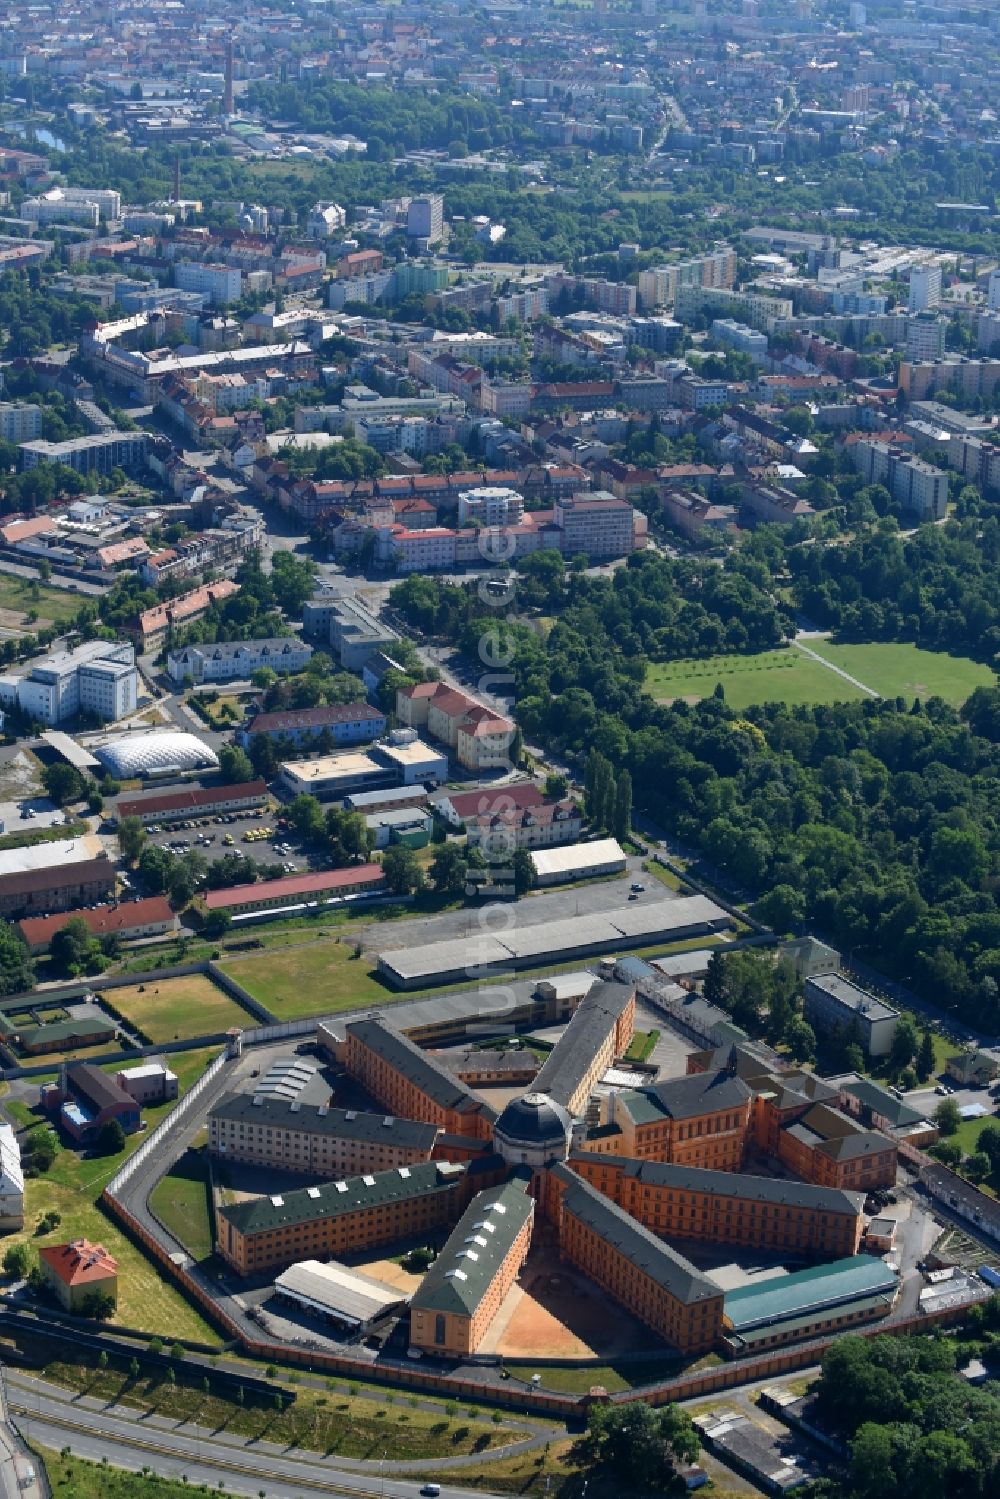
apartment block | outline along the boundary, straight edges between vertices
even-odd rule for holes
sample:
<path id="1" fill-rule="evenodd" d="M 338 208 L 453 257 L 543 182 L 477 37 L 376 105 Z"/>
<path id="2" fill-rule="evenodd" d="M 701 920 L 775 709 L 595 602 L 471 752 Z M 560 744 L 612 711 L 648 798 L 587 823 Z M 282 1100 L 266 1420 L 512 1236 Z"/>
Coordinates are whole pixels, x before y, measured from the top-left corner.
<path id="1" fill-rule="evenodd" d="M 239 1275 L 256 1275 L 309 1258 L 340 1258 L 395 1241 L 432 1235 L 458 1219 L 466 1168 L 460 1163 L 430 1162 L 362 1175 L 240 1202 L 220 1208 L 217 1213 L 218 1252 Z"/>
<path id="2" fill-rule="evenodd" d="M 260 713 L 236 730 L 236 740 L 246 749 L 254 737 L 260 735 L 268 739 L 291 743 L 297 747 L 305 743 L 313 744 L 327 736 L 335 744 L 349 744 L 370 742 L 379 738 L 386 732 L 387 722 L 385 715 L 367 703 L 329 704 L 314 708 Z"/>
<path id="3" fill-rule="evenodd" d="M 940 266 L 920 266 L 914 268 L 910 273 L 908 310 L 912 313 L 922 313 L 940 307 L 942 288 L 942 271 Z"/>
<path id="4" fill-rule="evenodd" d="M 899 371 L 899 388 L 911 402 L 925 400 L 936 391 L 950 391 L 962 401 L 971 402 L 980 397 L 990 401 L 1000 382 L 1000 358 L 976 358 L 956 356 L 928 361 L 902 360 Z"/>
<path id="5" fill-rule="evenodd" d="M 501 1187 L 480 1193 L 472 1200 L 410 1302 L 410 1345 L 441 1357 L 460 1359 L 476 1354 L 528 1256 L 534 1219 L 534 1204 L 523 1180 L 514 1180 Z"/>
<path id="6" fill-rule="evenodd" d="M 238 269 L 220 264 L 204 264 L 197 262 L 181 261 L 176 264 L 174 276 L 176 288 L 202 294 L 214 305 L 224 305 L 238 301 L 242 294 L 242 272 Z"/>
<path id="7" fill-rule="evenodd" d="M 451 1134 L 490 1140 L 495 1119 L 494 1111 L 432 1056 L 424 1052 L 407 1037 L 379 1017 L 350 1023 L 346 1028 L 345 1068 L 378 1102 L 396 1117 L 422 1119 Z"/>
<path id="8" fill-rule="evenodd" d="M 848 1038 L 855 1036 L 868 1057 L 886 1056 L 890 1052 L 898 1021 L 898 1012 L 839 973 L 814 974 L 806 979 L 804 989 L 804 1018 L 818 1033 L 828 1035 L 839 1030 Z"/>
<path id="9" fill-rule="evenodd" d="M 946 515 L 949 495 L 948 473 L 890 444 L 874 439 L 863 438 L 852 445 L 851 452 L 853 462 L 868 484 L 883 484 L 902 506 L 923 521 L 943 519 Z"/>
<path id="10" fill-rule="evenodd" d="M 262 1093 L 235 1093 L 224 1096 L 208 1113 L 209 1150 L 221 1160 L 304 1173 L 321 1178 L 382 1171 L 429 1161 L 438 1132 L 436 1126 L 388 1115 L 336 1108 Z"/>
<path id="11" fill-rule="evenodd" d="M 794 1254 L 836 1258 L 857 1254 L 863 1229 L 864 1194 L 771 1177 L 764 1177 L 580 1152 L 568 1160 L 571 1168 L 645 1227 L 659 1236 L 742 1246 Z"/>
<path id="12" fill-rule="evenodd" d="M 515 727 L 512 721 L 494 713 L 463 692 L 442 683 L 424 683 L 397 691 L 396 712 L 402 723 L 413 728 L 425 727 L 430 736 L 447 745 L 465 768 L 475 770 L 506 764 Z"/>
<path id="13" fill-rule="evenodd" d="M 129 474 L 143 467 L 146 460 L 148 437 L 144 432 L 122 432 L 113 430 L 55 442 L 38 439 L 20 444 L 20 467 L 27 472 L 42 463 L 62 464 L 84 474 L 95 473 L 107 476 L 116 466 Z"/>
<path id="14" fill-rule="evenodd" d="M 732 288 L 736 280 L 737 258 L 735 250 L 728 246 L 721 246 L 709 253 L 647 270 L 639 273 L 638 292 L 642 307 L 649 308 L 674 304 L 679 288 Z"/>
<path id="15" fill-rule="evenodd" d="M 444 200 L 441 194 L 431 194 L 412 199 L 407 210 L 407 223 L 406 230 L 408 238 L 425 242 L 427 247 L 431 248 L 442 240 L 444 216 Z"/>
<path id="16" fill-rule="evenodd" d="M 553 522 L 562 532 L 560 550 L 567 557 L 584 555 L 593 562 L 628 555 L 635 549 L 635 511 L 629 503 L 606 492 L 593 493 L 557 499 L 553 511 Z"/>
<path id="17" fill-rule="evenodd" d="M 201 646 L 192 646 L 167 653 L 167 673 L 176 684 L 189 679 L 196 684 L 248 680 L 255 671 L 266 668 L 280 676 L 294 674 L 305 670 L 314 653 L 312 646 L 293 636 L 247 641 L 223 642 Z"/>
<path id="18" fill-rule="evenodd" d="M 549 310 L 549 293 L 545 287 L 540 286 L 498 297 L 497 302 L 498 316 L 501 327 L 511 318 L 520 323 L 530 322 L 547 315 Z"/>
<path id="19" fill-rule="evenodd" d="M 13 918 L 59 912 L 96 904 L 108 899 L 115 891 L 115 868 L 107 858 L 100 858 L 71 864 L 0 875 L 0 917 Z"/>
<path id="20" fill-rule="evenodd" d="M 40 407 L 32 404 L 16 402 L 0 402 L 0 440 L 19 443 L 40 437 L 42 429 L 42 412 Z"/>

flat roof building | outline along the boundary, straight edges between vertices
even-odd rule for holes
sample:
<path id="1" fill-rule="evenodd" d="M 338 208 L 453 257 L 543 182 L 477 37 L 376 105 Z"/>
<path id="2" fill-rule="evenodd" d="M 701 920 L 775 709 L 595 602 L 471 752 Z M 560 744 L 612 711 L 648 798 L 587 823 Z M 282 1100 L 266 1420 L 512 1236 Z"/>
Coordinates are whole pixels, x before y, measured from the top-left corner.
<path id="1" fill-rule="evenodd" d="M 898 1020 L 898 1012 L 890 1006 L 839 973 L 819 973 L 806 977 L 804 989 L 804 1014 L 806 1021 L 822 1034 L 829 1034 L 839 1029 L 847 1040 L 855 1035 L 867 1056 L 874 1057 L 886 1056 L 890 1052 Z"/>
<path id="2" fill-rule="evenodd" d="M 627 862 L 624 852 L 614 837 L 576 845 L 532 850 L 531 855 L 536 885 L 542 887 L 582 879 L 587 879 L 624 872 Z"/>

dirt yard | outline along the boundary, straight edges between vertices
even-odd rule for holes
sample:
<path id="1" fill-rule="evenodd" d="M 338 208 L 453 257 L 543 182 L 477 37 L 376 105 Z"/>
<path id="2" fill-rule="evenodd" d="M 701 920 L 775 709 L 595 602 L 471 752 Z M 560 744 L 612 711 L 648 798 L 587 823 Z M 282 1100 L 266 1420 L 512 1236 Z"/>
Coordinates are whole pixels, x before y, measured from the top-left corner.
<path id="1" fill-rule="evenodd" d="M 559 1260 L 556 1251 L 546 1249 L 530 1255 L 519 1284 L 511 1289 L 480 1351 L 499 1353 L 512 1359 L 538 1357 L 569 1358 L 614 1357 L 622 1353 L 662 1347 L 650 1332 L 602 1294 L 598 1286 Z"/>

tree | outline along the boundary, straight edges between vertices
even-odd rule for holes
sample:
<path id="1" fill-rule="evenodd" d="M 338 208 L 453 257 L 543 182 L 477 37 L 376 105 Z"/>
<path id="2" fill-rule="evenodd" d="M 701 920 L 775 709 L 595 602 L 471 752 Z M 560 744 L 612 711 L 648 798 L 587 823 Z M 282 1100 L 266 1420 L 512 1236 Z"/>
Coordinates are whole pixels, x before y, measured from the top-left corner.
<path id="1" fill-rule="evenodd" d="M 78 916 L 72 918 L 53 936 L 50 946 L 51 959 L 57 972 L 65 976 L 74 976 L 85 971 L 97 946 L 84 919 Z"/>
<path id="2" fill-rule="evenodd" d="M 25 1140 L 25 1144 L 30 1154 L 33 1167 L 41 1173 L 47 1171 L 55 1159 L 58 1147 L 56 1140 L 51 1130 L 44 1126 L 38 1126 L 30 1131 Z"/>
<path id="3" fill-rule="evenodd" d="M 125 1148 L 126 1142 L 125 1133 L 118 1119 L 108 1119 L 101 1127 L 97 1135 L 96 1144 L 98 1153 L 104 1155 L 120 1154 Z"/>
<path id="4" fill-rule="evenodd" d="M 624 840 L 630 836 L 632 811 L 632 779 L 628 770 L 623 770 L 616 780 L 613 816 L 613 828 L 616 839 Z"/>
<path id="5" fill-rule="evenodd" d="M 515 894 L 520 897 L 533 887 L 535 876 L 535 868 L 529 851 L 523 848 L 519 848 L 514 851 L 511 862 L 513 871 Z"/>
<path id="6" fill-rule="evenodd" d="M 255 775 L 253 766 L 249 757 L 240 747 L 232 745 L 224 745 L 219 752 L 219 763 L 220 773 L 227 784 L 244 783 L 253 780 Z"/>
<path id="7" fill-rule="evenodd" d="M 984 1151 L 976 1150 L 964 1161 L 963 1172 L 972 1182 L 979 1183 L 990 1175 L 992 1167 L 991 1158 Z"/>
<path id="8" fill-rule="evenodd" d="M 11 1246 L 4 1254 L 3 1267 L 5 1274 L 15 1279 L 27 1279 L 35 1263 L 35 1256 L 32 1248 L 29 1244 L 22 1242 Z"/>
<path id="9" fill-rule="evenodd" d="M 389 846 L 383 854 L 382 867 L 387 887 L 393 893 L 403 895 L 417 894 L 424 886 L 424 873 L 414 850 L 405 844 L 398 843 Z"/>
<path id="10" fill-rule="evenodd" d="M 689 1416 L 677 1406 L 667 1406 L 656 1410 L 641 1402 L 624 1406 L 596 1405 L 590 1408 L 587 1419 L 586 1445 L 595 1463 L 613 1476 L 628 1489 L 665 1493 L 672 1488 L 677 1462 L 692 1462 L 700 1449 L 697 1433 Z"/>
<path id="11" fill-rule="evenodd" d="M 991 1120 L 984 1124 L 979 1132 L 976 1143 L 976 1150 L 986 1155 L 990 1163 L 991 1170 L 995 1171 L 1000 1165 L 1000 1124 Z"/>
<path id="12" fill-rule="evenodd" d="M 41 778 L 47 795 L 60 806 L 80 800 L 85 792 L 85 780 L 74 767 L 61 761 L 56 761 L 43 767 Z"/>
<path id="13" fill-rule="evenodd" d="M 888 1060 L 890 1071 L 896 1073 L 910 1064 L 920 1044 L 916 1025 L 908 1015 L 904 1015 L 898 1020 L 891 1047 Z"/>
<path id="14" fill-rule="evenodd" d="M 212 939 L 220 938 L 228 931 L 232 923 L 232 914 L 226 909 L 217 909 L 210 912 L 205 921 L 203 929 L 205 935 Z"/>
<path id="15" fill-rule="evenodd" d="M 141 854 L 146 841 L 147 836 L 140 817 L 135 816 L 126 816 L 119 821 L 118 828 L 118 838 L 120 850 L 123 858 L 128 864 L 134 864 Z"/>
<path id="16" fill-rule="evenodd" d="M 568 778 L 563 774 L 559 773 L 548 773 L 545 778 L 544 789 L 546 797 L 556 800 L 561 800 L 567 796 L 569 788 Z"/>
<path id="17" fill-rule="evenodd" d="M 796 1017 L 787 1027 L 784 1033 L 784 1039 L 794 1060 L 799 1061 L 814 1061 L 816 1053 L 816 1037 L 812 1027 L 802 1018 Z"/>
<path id="18" fill-rule="evenodd" d="M 922 1034 L 916 1060 L 916 1070 L 918 1078 L 921 1082 L 926 1082 L 933 1072 L 935 1063 L 935 1053 L 933 1037 L 929 1029 L 925 1029 Z"/>
<path id="19" fill-rule="evenodd" d="M 0 995 L 4 996 L 31 990 L 34 985 L 34 965 L 27 945 L 19 929 L 0 919 Z"/>
<path id="20" fill-rule="evenodd" d="M 456 844 L 444 844 L 437 848 L 430 866 L 429 875 L 432 886 L 440 894 L 453 898 L 464 895 L 468 870 L 468 861 Z"/>
<path id="21" fill-rule="evenodd" d="M 956 1134 L 961 1121 L 957 1103 L 950 1097 L 941 1100 L 934 1112 L 933 1119 L 941 1134 L 946 1137 Z"/>
<path id="22" fill-rule="evenodd" d="M 802 922 L 805 912 L 805 897 L 801 891 L 788 884 L 778 884 L 753 906 L 753 915 L 759 920 L 771 927 L 776 933 L 783 934 L 793 930 Z"/>
<path id="23" fill-rule="evenodd" d="M 114 1314 L 116 1307 L 115 1297 L 109 1293 L 95 1290 L 84 1297 L 80 1305 L 81 1314 L 85 1317 L 98 1321 L 105 1321 L 110 1319 Z"/>

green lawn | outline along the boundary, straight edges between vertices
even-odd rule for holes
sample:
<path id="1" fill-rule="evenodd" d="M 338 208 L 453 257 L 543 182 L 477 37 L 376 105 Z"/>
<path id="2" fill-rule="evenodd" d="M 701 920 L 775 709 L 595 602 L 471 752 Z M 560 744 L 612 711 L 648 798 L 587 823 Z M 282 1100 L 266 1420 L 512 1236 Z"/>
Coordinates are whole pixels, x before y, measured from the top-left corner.
<path id="1" fill-rule="evenodd" d="M 153 1472 L 139 1479 L 135 1473 L 116 1470 L 113 1466 L 91 1462 L 71 1455 L 63 1456 L 50 1449 L 38 1446 L 37 1451 L 45 1465 L 54 1499 L 132 1499 L 139 1492 L 147 1499 L 178 1499 L 193 1492 L 191 1487 L 181 1482 L 163 1478 Z M 142 1453 L 136 1452 L 136 1462 L 141 1461 Z"/>
<path id="2" fill-rule="evenodd" d="M 219 965 L 278 1018 L 288 1020 L 310 1015 L 341 1012 L 413 996 L 392 994 L 376 977 L 369 953 L 355 959 L 353 943 L 339 942 L 331 935 L 307 944 L 267 950 L 243 957 L 229 956 Z"/>
<path id="3" fill-rule="evenodd" d="M 165 1176 L 160 1179 L 150 1195 L 149 1206 L 164 1225 L 197 1260 L 209 1259 L 213 1251 L 213 1241 L 206 1153 L 204 1148 L 186 1151 Z"/>
<path id="4" fill-rule="evenodd" d="M 793 705 L 824 704 L 861 698 L 866 695 L 792 647 L 747 655 L 716 656 L 703 659 L 649 664 L 644 687 L 659 701 L 681 698 L 699 699 L 711 695 L 718 683 L 722 683 L 728 705 L 739 711 L 757 703 L 776 701 Z"/>
<path id="5" fill-rule="evenodd" d="M 924 650 L 910 644 L 901 643 L 851 644 L 841 645 L 822 640 L 809 640 L 810 648 L 884 697 L 925 698 L 936 695 L 955 706 L 960 706 L 977 686 L 996 686 L 997 676 L 988 666 L 963 657 Z"/>
<path id="6" fill-rule="evenodd" d="M 21 577 L 0 572 L 0 609 L 7 609 L 25 614 L 33 610 L 37 612 L 38 622 L 49 621 L 55 623 L 64 623 L 75 618 L 84 602 L 88 601 L 89 596 L 46 586 Z"/>
<path id="7" fill-rule="evenodd" d="M 133 1152 L 173 1104 L 142 1109 L 148 1130 L 129 1136 L 123 1153 L 100 1157 L 87 1156 L 70 1149 L 60 1149 L 48 1173 L 26 1180 L 24 1231 L 7 1237 L 6 1246 L 22 1238 L 37 1246 L 83 1237 L 104 1245 L 119 1262 L 119 1321 L 138 1330 L 218 1344 L 218 1335 L 117 1227 L 97 1204 L 101 1193 L 124 1159 Z M 180 1094 L 187 1091 L 219 1049 L 206 1047 L 169 1058 L 169 1064 L 178 1077 Z M 51 1211 L 60 1213 L 60 1223 L 46 1235 L 36 1236 L 34 1231 L 38 1221 Z M 21 1110 L 11 1110 L 19 1124 L 29 1122 Z"/>
<path id="8" fill-rule="evenodd" d="M 234 1026 L 242 1028 L 257 1023 L 244 1008 L 228 997 L 206 974 L 193 974 L 108 990 L 104 996 L 112 1007 L 146 1035 L 153 1044 L 191 1037 L 219 1034 Z"/>
<path id="9" fill-rule="evenodd" d="M 644 686 L 658 700 L 706 698 L 721 682 L 728 705 L 738 711 L 763 702 L 776 701 L 795 706 L 856 700 L 868 694 L 794 647 L 746 655 L 734 655 L 649 664 Z M 997 677 L 989 667 L 965 658 L 927 651 L 909 644 L 893 643 L 841 645 L 822 639 L 809 639 L 808 648 L 882 697 L 926 698 L 937 694 L 953 705 L 960 705 L 978 685 L 995 685 Z"/>

